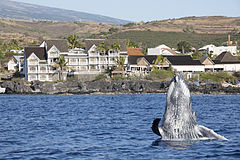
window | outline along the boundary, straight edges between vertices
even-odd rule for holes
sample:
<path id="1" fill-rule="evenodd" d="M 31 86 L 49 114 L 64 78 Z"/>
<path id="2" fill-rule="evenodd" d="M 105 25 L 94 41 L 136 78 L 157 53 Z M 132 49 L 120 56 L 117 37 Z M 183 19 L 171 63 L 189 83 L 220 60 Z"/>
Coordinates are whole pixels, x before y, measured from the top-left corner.
<path id="1" fill-rule="evenodd" d="M 80 59 L 81 64 L 82 63 L 86 63 L 86 59 Z"/>
<path id="2" fill-rule="evenodd" d="M 40 67 L 40 70 L 46 71 L 46 67 Z"/>
<path id="3" fill-rule="evenodd" d="M 31 71 L 35 71 L 36 69 L 36 67 L 30 67 L 29 70 Z"/>
<path id="4" fill-rule="evenodd" d="M 86 68 L 87 67 L 84 66 L 80 67 L 80 70 L 86 70 Z"/>
<path id="5" fill-rule="evenodd" d="M 90 66 L 90 70 L 96 70 L 97 68 L 97 66 Z"/>
<path id="6" fill-rule="evenodd" d="M 76 59 L 70 59 L 70 63 L 71 62 L 75 63 L 76 61 Z"/>
<path id="7" fill-rule="evenodd" d="M 29 63 L 33 63 L 31 64 L 36 63 L 37 63 L 37 60 L 35 59 L 31 59 L 30 58 Z"/>

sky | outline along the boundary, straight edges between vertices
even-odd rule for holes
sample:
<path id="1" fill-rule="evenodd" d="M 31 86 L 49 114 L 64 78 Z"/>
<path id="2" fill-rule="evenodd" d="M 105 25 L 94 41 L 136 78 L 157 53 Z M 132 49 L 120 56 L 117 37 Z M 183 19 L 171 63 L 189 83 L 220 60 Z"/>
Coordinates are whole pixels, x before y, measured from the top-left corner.
<path id="1" fill-rule="evenodd" d="M 151 21 L 178 18 L 192 16 L 221 16 L 236 17 L 240 17 L 240 0 L 13 0 L 16 1 L 35 4 L 53 7 L 73 10 L 90 13 L 113 17 L 116 18 L 138 22 L 142 21 L 146 22 Z"/>

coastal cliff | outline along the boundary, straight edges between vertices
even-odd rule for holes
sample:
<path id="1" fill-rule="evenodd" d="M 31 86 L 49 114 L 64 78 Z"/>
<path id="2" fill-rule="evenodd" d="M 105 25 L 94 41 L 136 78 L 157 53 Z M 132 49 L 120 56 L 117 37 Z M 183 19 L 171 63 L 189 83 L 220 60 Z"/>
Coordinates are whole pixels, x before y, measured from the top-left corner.
<path id="1" fill-rule="evenodd" d="M 4 81 L 1 85 L 2 88 L 6 88 L 5 94 L 127 94 L 150 93 L 166 93 L 170 82 L 163 82 L 141 81 L 137 81 L 127 80 L 123 81 L 103 80 L 99 80 L 97 81 L 87 82 L 71 81 L 50 83 L 48 82 L 43 82 L 35 81 L 37 82 L 17 81 Z M 240 94 L 240 88 L 231 86 L 227 87 L 223 87 L 220 83 L 218 83 L 211 81 L 205 81 L 197 85 L 193 83 L 188 85 L 191 93 L 196 94 Z"/>

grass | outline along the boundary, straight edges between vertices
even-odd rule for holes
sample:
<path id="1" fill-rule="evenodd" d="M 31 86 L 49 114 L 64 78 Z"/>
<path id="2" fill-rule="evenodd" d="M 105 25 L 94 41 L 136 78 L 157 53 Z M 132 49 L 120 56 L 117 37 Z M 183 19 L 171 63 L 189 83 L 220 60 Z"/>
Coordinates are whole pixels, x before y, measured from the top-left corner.
<path id="1" fill-rule="evenodd" d="M 150 73 L 148 77 L 147 75 L 147 79 L 150 80 L 161 80 L 159 81 L 169 80 L 173 77 L 174 73 L 170 70 L 167 70 L 161 69 L 159 70 L 155 70 L 151 72 Z"/>
<path id="2" fill-rule="evenodd" d="M 208 80 L 208 79 L 212 80 L 216 82 L 225 82 L 225 81 L 229 82 L 234 83 L 234 81 L 235 77 L 231 75 L 226 72 L 209 73 L 204 72 L 199 72 L 200 76 L 200 80 Z"/>
<path id="3" fill-rule="evenodd" d="M 190 42 L 191 45 L 196 48 L 200 48 L 201 47 L 208 44 L 213 44 L 217 46 L 222 45 L 222 43 L 226 41 L 227 39 L 227 34 L 203 34 L 191 33 L 171 32 L 151 31 L 125 31 L 127 32 L 122 32 L 114 34 L 108 37 L 109 39 L 113 38 L 114 39 L 128 39 L 136 41 L 144 46 L 151 47 L 155 47 L 161 44 L 164 44 L 172 48 L 176 48 L 178 42 L 183 40 L 186 41 Z M 240 34 L 235 34 L 231 35 L 231 40 L 234 41 L 240 40 Z"/>
<path id="4" fill-rule="evenodd" d="M 94 81 L 95 81 L 107 78 L 106 74 L 99 74 L 99 75 L 95 77 Z"/>

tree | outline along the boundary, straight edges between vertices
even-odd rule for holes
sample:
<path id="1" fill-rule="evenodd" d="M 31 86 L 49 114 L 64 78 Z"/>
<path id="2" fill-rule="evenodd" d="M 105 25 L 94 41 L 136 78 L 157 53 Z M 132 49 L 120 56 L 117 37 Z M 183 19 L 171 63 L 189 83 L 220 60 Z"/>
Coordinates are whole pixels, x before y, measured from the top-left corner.
<path id="1" fill-rule="evenodd" d="M 119 52 L 121 47 L 119 43 L 117 42 L 116 42 L 112 44 L 112 48 L 116 51 Z"/>
<path id="2" fill-rule="evenodd" d="M 158 55 L 156 60 L 154 60 L 153 70 L 158 70 L 157 67 L 158 69 L 157 65 L 163 65 L 163 64 L 166 60 L 162 55 Z"/>
<path id="3" fill-rule="evenodd" d="M 67 39 L 69 44 L 72 49 L 73 49 L 79 44 L 79 40 L 76 35 L 72 34 L 68 36 Z"/>
<path id="4" fill-rule="evenodd" d="M 107 48 L 104 42 L 102 42 L 98 45 L 97 50 L 99 52 L 106 52 L 107 50 Z"/>
<path id="5" fill-rule="evenodd" d="M 117 66 L 117 68 L 120 68 L 124 70 L 125 68 L 125 63 L 124 65 L 125 61 L 125 58 L 121 56 L 120 56 L 114 61 Z"/>
<path id="6" fill-rule="evenodd" d="M 195 52 L 191 55 L 193 59 L 199 59 L 203 57 L 203 53 L 201 52 Z"/>
<path id="7" fill-rule="evenodd" d="M 130 48 L 139 48 L 139 44 L 137 42 L 127 39 L 126 42 L 127 47 Z"/>
<path id="8" fill-rule="evenodd" d="M 177 45 L 177 50 L 184 54 L 187 53 L 189 53 L 190 52 L 192 47 L 190 43 L 186 41 L 180 41 Z"/>
<path id="9" fill-rule="evenodd" d="M 60 68 L 59 72 L 60 74 L 59 75 L 59 79 L 62 80 L 63 80 L 63 71 L 67 69 L 68 68 L 67 65 L 68 61 L 65 60 L 64 56 L 61 55 L 56 63 L 56 64 L 58 68 L 59 70 Z"/>

